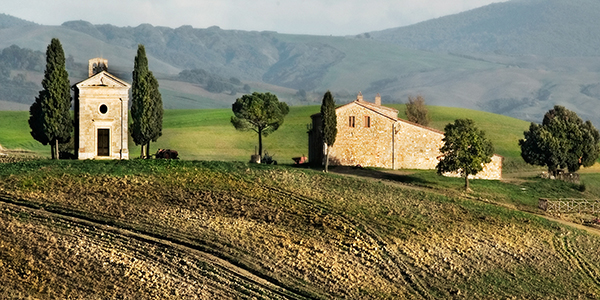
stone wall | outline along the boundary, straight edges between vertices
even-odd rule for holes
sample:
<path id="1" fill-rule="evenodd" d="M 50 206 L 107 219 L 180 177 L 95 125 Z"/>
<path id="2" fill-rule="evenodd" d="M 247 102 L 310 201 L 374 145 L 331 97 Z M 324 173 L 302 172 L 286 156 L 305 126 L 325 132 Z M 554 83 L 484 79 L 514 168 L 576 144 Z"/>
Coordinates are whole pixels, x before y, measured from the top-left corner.
<path id="1" fill-rule="evenodd" d="M 441 155 L 440 149 L 443 145 L 443 132 L 396 118 L 398 111 L 361 100 L 359 94 L 359 100 L 347 104 L 336 109 L 338 134 L 334 145 L 330 150 L 330 165 L 337 165 L 354 166 L 358 165 L 394 169 L 435 169 Z M 469 178 L 478 179 L 490 179 L 499 180 L 502 176 L 502 156 L 494 155 L 491 162 L 484 167 L 483 171 Z M 323 156 L 315 155 L 314 151 L 324 151 L 316 145 L 314 140 L 309 150 L 309 157 L 312 159 Z M 354 127 L 350 126 L 350 117 L 354 117 Z M 460 176 L 456 174 L 444 174 L 450 176 Z M 313 117 L 313 123 L 320 118 Z M 312 124 L 315 128 L 320 125 Z"/>
<path id="2" fill-rule="evenodd" d="M 491 157 L 491 162 L 485 165 L 482 171 L 479 172 L 475 175 L 470 175 L 468 179 L 475 179 L 498 180 L 502 180 L 502 169 L 503 157 L 495 154 Z M 444 176 L 453 177 L 461 177 L 461 175 L 457 173 L 445 173 Z"/>
<path id="3" fill-rule="evenodd" d="M 330 165 L 346 165 L 353 166 L 357 165 L 387 168 L 392 168 L 392 125 L 395 121 L 389 117 L 373 111 L 355 103 L 351 103 L 336 109 L 337 119 L 337 126 L 338 132 L 334 146 L 330 150 Z M 354 127 L 350 127 L 350 117 L 354 117 Z M 367 123 L 366 117 L 370 117 L 370 127 Z"/>
<path id="4" fill-rule="evenodd" d="M 502 169 L 503 157 L 495 154 L 491 157 L 491 162 L 485 165 L 482 171 L 471 178 L 475 179 L 501 180 L 502 176 Z"/>
<path id="5" fill-rule="evenodd" d="M 75 105 L 76 129 L 75 146 L 78 159 L 129 159 L 128 144 L 128 103 L 129 85 L 113 77 L 107 73 L 100 73 L 75 85 Z M 108 129 L 109 134 L 108 155 L 98 155 L 99 129 Z"/>
<path id="6" fill-rule="evenodd" d="M 394 169 L 435 169 L 439 161 L 438 158 L 441 154 L 439 150 L 443 145 L 442 141 L 444 134 L 438 131 L 405 121 L 400 120 L 395 123 L 395 154 Z"/>

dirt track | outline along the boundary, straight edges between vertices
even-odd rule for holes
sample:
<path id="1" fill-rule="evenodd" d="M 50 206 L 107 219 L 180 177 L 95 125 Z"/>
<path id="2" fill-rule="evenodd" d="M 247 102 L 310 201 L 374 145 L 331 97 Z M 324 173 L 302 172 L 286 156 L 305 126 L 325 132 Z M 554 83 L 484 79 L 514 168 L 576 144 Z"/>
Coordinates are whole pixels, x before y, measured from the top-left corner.
<path id="1" fill-rule="evenodd" d="M 337 167 L 331 171 L 337 174 L 372 180 L 382 181 L 388 184 L 396 185 L 405 188 L 420 190 L 436 193 L 435 190 L 417 186 L 399 181 L 397 179 L 410 173 L 399 171 L 375 171 L 367 169 L 358 169 L 350 167 Z M 542 214 L 537 214 L 527 210 L 527 213 L 531 213 L 548 220 L 556 222 L 582 230 L 584 230 L 592 234 L 599 235 L 600 237 L 600 229 L 575 223 L 562 219 Z M 505 205 L 501 203 L 490 203 L 515 210 L 516 208 L 512 206 Z M 474 198 L 466 197 L 471 200 L 478 200 Z M 446 195 L 448 194 L 436 192 L 441 195 Z M 455 192 L 452 196 L 458 196 Z"/>
<path id="2" fill-rule="evenodd" d="M 76 296 L 75 290 L 88 295 L 131 298 L 135 299 L 152 298 L 197 299 L 234 298 L 304 299 L 306 298 L 220 258 L 184 244 L 87 220 L 17 204 L 7 199 L 1 199 L 0 204 L 0 225 L 5 233 L 0 242 L 0 257 L 10 265 L 12 253 L 16 252 L 12 258 L 25 257 L 24 267 L 16 267 L 13 274 L 24 278 L 22 286 L 9 286 L 0 287 L 0 296 L 11 298 L 33 294 L 32 287 L 47 286 L 39 291 L 43 295 L 60 297 L 67 296 Z M 83 283 L 87 281 L 79 276 L 87 273 L 91 277 L 112 273 L 120 276 L 105 276 L 110 282 L 104 282 L 103 278 L 89 279 L 98 287 L 71 286 L 71 291 L 53 291 L 51 286 L 41 283 L 56 280 L 68 280 Z M 102 294 L 111 289 L 99 288 L 104 284 L 114 285 L 115 294 L 110 295 Z M 35 274 L 61 274 L 63 278 L 49 278 Z M 8 254 L 2 255 L 3 246 L 10 247 Z M 12 235 L 18 235 L 13 238 L 19 241 L 7 241 Z M 40 251 L 45 253 L 40 256 L 30 255 Z M 3 276 L 11 276 L 10 271 Z M 39 261 L 40 257 L 46 257 Z"/>

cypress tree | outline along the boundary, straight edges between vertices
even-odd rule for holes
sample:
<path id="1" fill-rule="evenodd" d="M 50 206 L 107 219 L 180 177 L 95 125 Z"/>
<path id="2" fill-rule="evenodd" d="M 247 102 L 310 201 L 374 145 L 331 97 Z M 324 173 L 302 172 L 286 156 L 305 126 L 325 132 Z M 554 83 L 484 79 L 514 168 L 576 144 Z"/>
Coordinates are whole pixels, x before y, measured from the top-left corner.
<path id="1" fill-rule="evenodd" d="M 148 82 L 148 61 L 146 55 L 145 49 L 143 45 L 139 45 L 134 62 L 132 89 L 132 99 L 131 116 L 132 122 L 130 126 L 130 132 L 133 140 L 136 145 L 141 145 L 141 157 L 146 158 L 146 152 L 143 148 L 150 142 L 149 133 L 151 114 L 150 85 Z"/>
<path id="2" fill-rule="evenodd" d="M 131 135 L 136 145 L 141 145 L 141 157 L 144 158 L 150 157 L 149 149 L 151 141 L 156 142 L 158 138 L 162 135 L 163 108 L 161 95 L 159 91 L 159 85 L 157 80 L 149 69 L 144 45 L 139 45 L 134 64 L 132 90 L 132 103 L 131 114 L 132 122 L 130 126 Z"/>
<path id="3" fill-rule="evenodd" d="M 30 108 L 30 114 L 29 123 L 32 137 L 44 145 L 51 144 L 51 153 L 53 159 L 59 159 L 58 143 L 66 143 L 70 141 L 73 128 L 73 121 L 70 112 L 71 103 L 70 84 L 65 65 L 65 55 L 59 39 L 53 38 L 47 48 L 46 55 L 46 67 L 42 84 L 43 89 L 39 93 L 34 102 Z"/>
<path id="4" fill-rule="evenodd" d="M 322 131 L 323 141 L 326 147 L 325 172 L 328 172 L 329 158 L 329 152 L 330 148 L 334 145 L 336 139 L 337 131 L 337 119 L 335 109 L 335 101 L 329 90 L 324 95 L 322 102 L 321 109 L 321 113 Z"/>
<path id="5" fill-rule="evenodd" d="M 159 137 L 162 136 L 163 107 L 162 101 L 162 97 L 159 90 L 159 85 L 158 80 L 154 77 L 152 72 L 149 70 L 147 77 L 149 88 L 149 94 L 151 103 L 150 112 L 150 119 L 151 121 L 149 125 L 149 140 L 146 147 L 146 157 L 149 157 L 150 140 L 155 143 Z"/>

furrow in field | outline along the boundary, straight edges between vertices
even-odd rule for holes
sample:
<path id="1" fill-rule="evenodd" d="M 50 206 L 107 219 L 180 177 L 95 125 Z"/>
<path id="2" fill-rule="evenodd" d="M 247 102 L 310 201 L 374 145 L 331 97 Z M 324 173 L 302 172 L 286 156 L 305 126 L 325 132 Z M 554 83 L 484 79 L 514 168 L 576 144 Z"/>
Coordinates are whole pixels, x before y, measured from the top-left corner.
<path id="1" fill-rule="evenodd" d="M 263 188 L 277 194 L 294 200 L 324 215 L 330 215 L 344 223 L 350 225 L 357 232 L 363 232 L 364 237 L 373 241 L 379 246 L 384 255 L 382 257 L 389 262 L 382 264 L 385 274 L 382 274 L 397 285 L 399 279 L 402 285 L 408 286 L 410 291 L 413 296 L 429 299 L 433 298 L 429 293 L 425 285 L 416 274 L 422 272 L 419 268 L 409 262 L 410 259 L 390 250 L 387 242 L 380 238 L 370 226 L 350 220 L 339 213 L 330 211 L 327 207 L 318 205 L 318 201 L 277 188 L 268 186 L 263 186 Z"/>
<path id="2" fill-rule="evenodd" d="M 218 292 L 223 285 L 229 286 L 226 291 L 236 290 L 241 295 L 249 295 L 249 298 L 268 295 L 268 298 L 279 299 L 305 299 L 305 297 L 276 284 L 249 271 L 186 243 L 178 241 L 172 238 L 163 238 L 114 226 L 107 225 L 102 222 L 96 222 L 92 219 L 82 219 L 75 216 L 39 209 L 30 203 L 22 203 L 0 196 L 0 201 L 5 210 L 20 210 L 26 214 L 35 216 L 35 218 L 71 229 L 78 228 L 77 232 L 93 232 L 86 237 L 100 248 L 114 249 L 115 240 L 118 252 L 131 253 L 143 257 L 145 261 L 149 261 L 163 269 L 168 270 L 170 276 L 186 280 L 199 286 L 213 286 L 213 290 Z M 158 248 L 162 249 L 155 253 L 145 253 L 146 249 L 154 249 Z M 127 275 L 136 269 L 135 264 L 128 267 Z M 163 258 L 164 250 L 171 255 L 170 259 Z M 238 293 L 226 293 L 231 296 Z"/>

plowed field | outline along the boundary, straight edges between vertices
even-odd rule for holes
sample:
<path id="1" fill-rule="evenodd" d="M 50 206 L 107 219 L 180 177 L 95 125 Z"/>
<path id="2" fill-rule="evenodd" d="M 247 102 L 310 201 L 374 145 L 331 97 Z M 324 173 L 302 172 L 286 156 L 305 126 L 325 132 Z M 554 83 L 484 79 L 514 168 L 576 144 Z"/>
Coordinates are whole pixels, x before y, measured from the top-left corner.
<path id="1" fill-rule="evenodd" d="M 286 167 L 259 166 L 237 163 L 181 162 L 174 161 L 79 162 L 32 161 L 5 165 L 1 172 L 0 191 L 4 200 L 0 217 L 0 265 L 2 286 L 0 293 L 11 297 L 64 298 L 84 298 L 88 297 L 145 299 L 164 298 L 324 298 L 378 299 L 393 298 L 463 298 L 470 299 L 527 298 L 595 298 L 599 291 L 599 237 L 531 215 L 486 203 L 348 177 Z"/>

